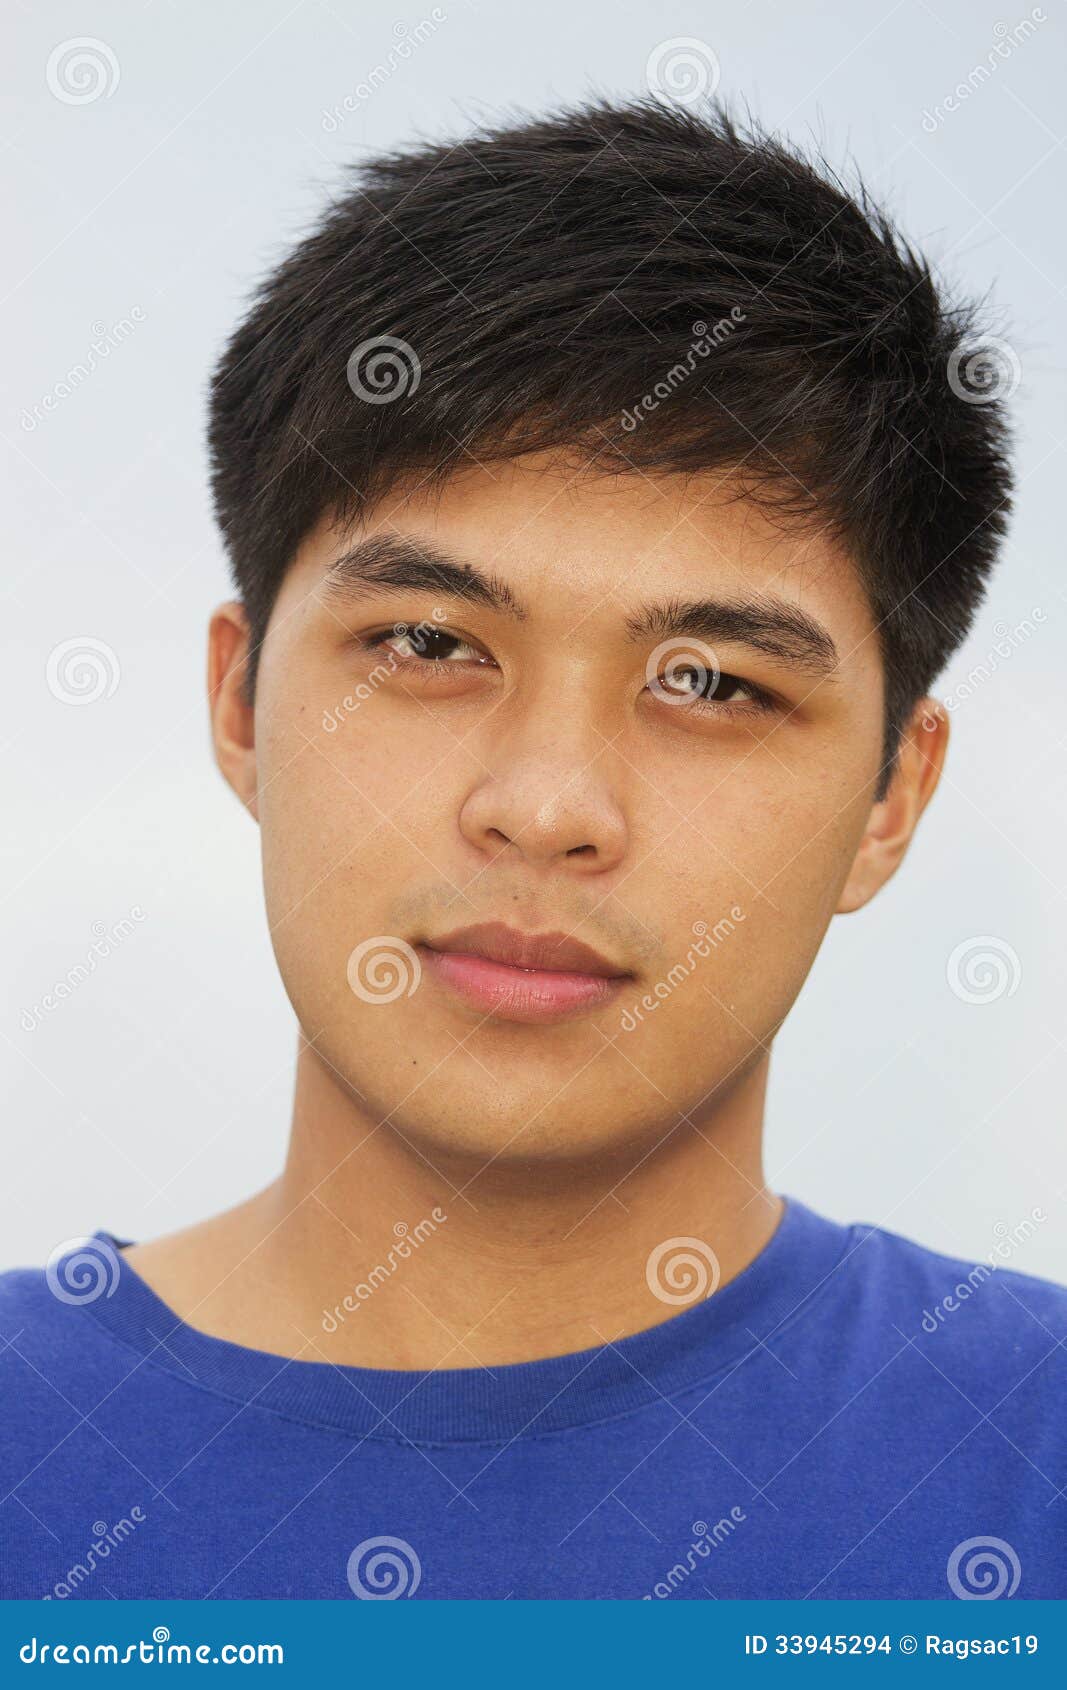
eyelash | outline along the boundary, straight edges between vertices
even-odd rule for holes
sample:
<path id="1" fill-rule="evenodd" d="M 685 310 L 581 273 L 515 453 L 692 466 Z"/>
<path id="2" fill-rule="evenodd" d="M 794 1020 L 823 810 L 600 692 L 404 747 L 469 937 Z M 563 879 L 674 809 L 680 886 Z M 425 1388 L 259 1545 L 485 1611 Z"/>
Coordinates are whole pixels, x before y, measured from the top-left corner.
<path id="1" fill-rule="evenodd" d="M 363 648 L 372 651 L 382 650 L 392 641 L 410 638 L 423 633 L 455 641 L 459 645 L 473 646 L 473 642 L 436 623 L 425 623 L 417 622 L 412 624 L 397 624 L 383 630 L 363 636 L 360 642 Z M 409 671 L 418 670 L 425 676 L 427 672 L 458 666 L 455 661 L 440 657 L 392 655 L 396 669 Z"/>
<path id="2" fill-rule="evenodd" d="M 772 713 L 779 705 L 774 694 L 755 683 L 723 671 L 720 676 L 721 681 L 733 681 L 743 687 L 748 696 L 743 702 L 695 698 L 683 707 L 688 711 L 704 713 L 720 718 L 742 718 L 757 713 Z M 415 623 L 410 625 L 400 624 L 363 636 L 359 642 L 365 651 L 380 651 L 399 638 L 409 639 L 420 630 L 477 649 L 472 642 L 448 628 L 435 623 Z M 439 679 L 447 669 L 472 661 L 444 657 L 406 656 L 393 654 L 394 669 L 406 673 L 418 672 L 423 679 Z"/>
<path id="3" fill-rule="evenodd" d="M 751 682 L 724 673 L 722 679 L 740 681 L 749 697 L 742 701 L 724 700 L 720 701 L 696 699 L 686 708 L 712 714 L 718 717 L 728 716 L 740 718 L 757 713 L 771 713 L 776 707 L 776 701 L 770 693 Z"/>

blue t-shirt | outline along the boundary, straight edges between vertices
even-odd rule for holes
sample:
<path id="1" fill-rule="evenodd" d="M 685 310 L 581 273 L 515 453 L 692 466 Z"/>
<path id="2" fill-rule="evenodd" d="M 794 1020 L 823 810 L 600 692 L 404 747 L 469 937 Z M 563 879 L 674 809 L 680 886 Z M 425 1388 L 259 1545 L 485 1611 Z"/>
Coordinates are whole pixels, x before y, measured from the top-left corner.
<path id="1" fill-rule="evenodd" d="M 949 1260 L 872 1226 L 839 1227 L 790 1199 L 775 1235 L 750 1267 L 711 1296 L 644 1332 L 591 1350 L 521 1364 L 424 1372 L 376 1370 L 284 1359 L 212 1338 L 181 1323 L 122 1259 L 115 1240 L 99 1233 L 94 1259 L 0 1277 L 0 1596 L 74 1598 L 917 1598 L 1067 1597 L 1067 1290 L 1004 1269 Z"/>

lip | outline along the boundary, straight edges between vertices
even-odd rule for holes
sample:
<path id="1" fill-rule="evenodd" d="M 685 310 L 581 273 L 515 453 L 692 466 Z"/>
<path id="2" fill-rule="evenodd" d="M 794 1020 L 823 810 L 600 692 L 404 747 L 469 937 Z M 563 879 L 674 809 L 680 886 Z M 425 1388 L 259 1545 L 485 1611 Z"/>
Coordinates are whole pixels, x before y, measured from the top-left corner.
<path id="1" fill-rule="evenodd" d="M 526 1024 L 543 1024 L 576 1018 L 611 1001 L 631 976 L 584 943 L 561 932 L 523 933 L 500 922 L 466 927 L 419 945 L 420 958 L 436 980 L 468 1006 L 485 1015 Z"/>

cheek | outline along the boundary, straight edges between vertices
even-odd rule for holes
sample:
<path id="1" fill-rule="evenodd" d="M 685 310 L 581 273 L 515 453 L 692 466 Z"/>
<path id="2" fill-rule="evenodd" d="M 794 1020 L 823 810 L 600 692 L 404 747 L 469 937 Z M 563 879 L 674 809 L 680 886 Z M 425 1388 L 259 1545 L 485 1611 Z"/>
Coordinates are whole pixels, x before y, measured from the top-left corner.
<path id="1" fill-rule="evenodd" d="M 664 801 L 647 811 L 646 849 L 653 872 L 663 874 L 689 901 L 727 898 L 752 904 L 765 896 L 777 902 L 775 887 L 807 908 L 825 890 L 831 909 L 830 886 L 844 873 L 860 839 L 871 804 L 870 772 L 857 761 L 840 760 L 835 767 L 779 759 L 763 747 L 734 767 L 689 771 L 672 785 L 658 775 L 655 788 Z"/>
<path id="2" fill-rule="evenodd" d="M 824 770 L 790 780 L 751 761 L 745 768 L 723 779 L 671 834 L 669 827 L 650 853 L 641 888 L 662 912 L 670 935 L 664 954 L 665 966 L 690 975 L 697 990 L 670 994 L 678 1034 L 686 1018 L 711 1019 L 730 1042 L 741 1027 L 764 1039 L 785 1015 L 803 983 L 826 932 L 869 814 L 870 793 L 860 771 Z"/>
<path id="3" fill-rule="evenodd" d="M 345 960 L 356 942 L 382 931 L 383 912 L 413 874 L 423 879 L 432 863 L 442 874 L 449 871 L 449 847 L 461 798 L 460 784 L 471 758 L 427 712 L 405 726 L 379 695 L 353 686 L 347 691 L 304 686 L 273 693 L 266 687 L 257 706 L 257 756 L 264 884 L 269 921 L 280 963 L 301 967 L 305 954 L 337 951 L 343 981 Z"/>
<path id="4" fill-rule="evenodd" d="M 358 1029 L 362 1007 L 353 997 L 348 978 L 349 959 L 360 944 L 389 930 L 380 912 L 388 892 L 405 868 L 405 843 L 386 820 L 388 793 L 376 788 L 373 769 L 363 768 L 355 778 L 339 771 L 340 758 L 334 746 L 292 744 L 284 735 L 267 756 L 260 807 L 264 895 L 271 941 L 282 980 L 302 1028 L 316 1040 L 333 1028 Z"/>

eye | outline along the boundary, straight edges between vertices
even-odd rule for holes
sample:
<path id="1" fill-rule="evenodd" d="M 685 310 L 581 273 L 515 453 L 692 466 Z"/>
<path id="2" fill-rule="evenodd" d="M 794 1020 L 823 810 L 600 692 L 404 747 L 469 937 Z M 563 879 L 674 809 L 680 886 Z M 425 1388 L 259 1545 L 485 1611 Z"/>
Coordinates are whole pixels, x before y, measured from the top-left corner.
<path id="1" fill-rule="evenodd" d="M 724 702 L 751 695 L 750 689 L 740 677 L 698 664 L 691 664 L 673 670 L 669 677 L 660 678 L 659 685 L 665 694 L 693 700 Z"/>
<path id="2" fill-rule="evenodd" d="M 409 663 L 425 665 L 465 662 L 488 663 L 492 661 L 485 652 L 460 636 L 432 622 L 421 622 L 413 625 L 399 624 L 390 629 L 368 637 L 367 643 L 376 649 L 390 651 L 400 663 Z"/>
<path id="3" fill-rule="evenodd" d="M 665 673 L 656 675 L 649 683 L 649 690 L 664 703 L 725 714 L 727 707 L 737 711 L 766 710 L 772 707 L 772 698 L 763 688 L 738 676 L 694 659 L 671 662 Z"/>

